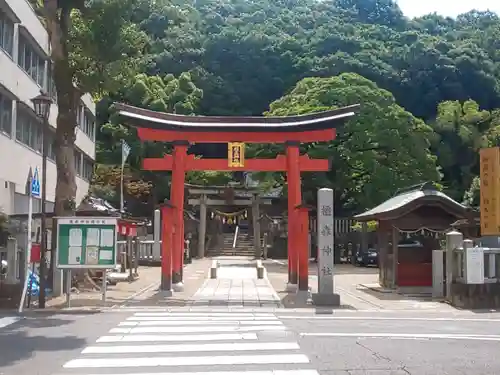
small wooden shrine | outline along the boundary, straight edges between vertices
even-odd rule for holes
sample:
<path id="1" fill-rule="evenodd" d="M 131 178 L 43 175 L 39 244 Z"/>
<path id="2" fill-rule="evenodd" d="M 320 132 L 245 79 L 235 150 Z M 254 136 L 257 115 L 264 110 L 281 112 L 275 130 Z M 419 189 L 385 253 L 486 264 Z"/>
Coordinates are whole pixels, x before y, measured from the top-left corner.
<path id="1" fill-rule="evenodd" d="M 455 201 L 442 192 L 438 191 L 432 183 L 424 183 L 399 191 L 396 195 L 372 209 L 356 216 L 355 219 L 362 222 L 377 221 L 377 237 L 379 256 L 379 281 L 381 286 L 390 288 L 411 287 L 432 287 L 432 251 L 441 248 L 441 242 L 446 234 L 457 220 L 466 218 L 470 216 L 470 212 L 467 207 Z"/>

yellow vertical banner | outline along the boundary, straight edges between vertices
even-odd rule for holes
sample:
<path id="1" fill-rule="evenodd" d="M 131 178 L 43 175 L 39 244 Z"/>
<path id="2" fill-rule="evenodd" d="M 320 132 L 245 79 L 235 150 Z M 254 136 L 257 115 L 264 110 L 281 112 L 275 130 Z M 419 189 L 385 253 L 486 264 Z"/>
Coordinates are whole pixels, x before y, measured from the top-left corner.
<path id="1" fill-rule="evenodd" d="M 231 167 L 244 167 L 245 155 L 245 145 L 244 143 L 236 142 L 232 142 L 228 144 L 228 166 Z"/>
<path id="2" fill-rule="evenodd" d="M 500 147 L 494 147 L 492 148 L 485 148 L 480 150 L 480 209 L 481 235 L 485 236 L 490 235 L 500 235 L 500 200 L 498 196 L 500 192 Z"/>

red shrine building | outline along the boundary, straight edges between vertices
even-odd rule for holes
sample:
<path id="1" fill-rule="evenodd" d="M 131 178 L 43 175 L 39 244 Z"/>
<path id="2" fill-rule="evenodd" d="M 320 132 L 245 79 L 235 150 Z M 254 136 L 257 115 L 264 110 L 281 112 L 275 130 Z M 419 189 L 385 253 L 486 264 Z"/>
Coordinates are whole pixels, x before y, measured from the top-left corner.
<path id="1" fill-rule="evenodd" d="M 286 173 L 288 196 L 288 242 L 287 246 L 289 266 L 288 275 L 290 284 L 298 284 L 298 290 L 308 290 L 308 243 L 307 210 L 303 210 L 301 188 L 301 172 L 327 171 L 331 168 L 330 161 L 326 159 L 312 159 L 307 155 L 300 155 L 300 143 L 327 142 L 335 139 L 338 128 L 357 113 L 358 105 L 306 115 L 275 117 L 242 117 L 188 116 L 157 112 L 118 103 L 114 106 L 122 122 L 137 128 L 138 137 L 143 141 L 169 142 L 173 144 L 173 153 L 160 158 L 147 158 L 143 160 L 143 169 L 153 171 L 172 171 L 170 202 L 162 206 L 162 289 L 171 290 L 173 284 L 182 283 L 184 236 L 184 221 L 183 212 L 185 197 L 185 172 L 190 171 L 278 171 Z M 188 146 L 196 143 L 229 143 L 228 160 L 199 158 L 187 154 Z M 285 153 L 272 159 L 245 159 L 244 143 L 254 143 L 285 144 Z"/>

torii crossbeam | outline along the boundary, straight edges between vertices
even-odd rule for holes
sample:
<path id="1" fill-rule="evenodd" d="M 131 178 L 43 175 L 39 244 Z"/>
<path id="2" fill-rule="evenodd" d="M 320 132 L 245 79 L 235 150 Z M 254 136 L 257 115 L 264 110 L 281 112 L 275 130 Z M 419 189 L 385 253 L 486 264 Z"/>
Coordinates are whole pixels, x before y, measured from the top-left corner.
<path id="1" fill-rule="evenodd" d="M 287 161 L 285 155 L 279 155 L 273 159 L 249 159 L 245 161 L 244 167 L 229 167 L 226 159 L 209 159 L 197 158 L 193 155 L 187 155 L 185 159 L 185 171 L 204 171 L 208 170 L 225 171 L 261 171 L 265 172 L 280 171 L 287 171 Z M 174 167 L 174 159 L 172 155 L 166 155 L 162 158 L 145 158 L 142 165 L 144 170 L 155 171 L 172 171 Z M 310 159 L 307 154 L 299 156 L 299 168 L 301 172 L 326 171 L 330 170 L 330 165 L 329 160 L 321 159 Z"/>
<path id="2" fill-rule="evenodd" d="M 297 208 L 302 204 L 300 173 L 308 171 L 326 171 L 330 169 L 329 160 L 311 159 L 306 155 L 300 155 L 299 148 L 301 143 L 332 141 L 336 136 L 336 128 L 355 115 L 359 107 L 358 105 L 306 115 L 279 117 L 240 117 L 188 116 L 157 112 L 118 103 L 114 105 L 122 121 L 137 128 L 138 136 L 144 141 L 160 141 L 173 143 L 174 149 L 173 154 L 160 158 L 148 158 L 143 161 L 143 168 L 152 171 L 172 171 L 172 180 L 170 200 L 171 204 L 162 207 L 162 289 L 170 291 L 173 283 L 181 283 L 184 241 L 183 215 L 185 172 L 190 171 L 215 170 L 222 171 L 285 171 L 287 176 L 288 198 L 288 283 L 297 284 L 300 291 L 308 290 L 308 263 L 307 232 L 299 229 L 301 217 Z M 200 159 L 186 153 L 191 143 L 230 143 L 232 142 L 257 143 L 285 143 L 286 155 L 280 155 L 273 159 L 245 159 L 239 153 L 237 166 L 225 159 Z"/>

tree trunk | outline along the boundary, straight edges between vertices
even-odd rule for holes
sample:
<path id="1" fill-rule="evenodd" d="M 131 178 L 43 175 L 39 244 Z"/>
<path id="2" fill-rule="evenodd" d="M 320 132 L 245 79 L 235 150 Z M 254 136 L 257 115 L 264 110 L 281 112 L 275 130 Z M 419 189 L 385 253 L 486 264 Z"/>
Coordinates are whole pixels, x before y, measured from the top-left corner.
<path id="1" fill-rule="evenodd" d="M 74 146 L 76 138 L 75 130 L 77 121 L 77 110 L 79 105 L 79 101 L 81 96 L 73 84 L 68 62 L 67 58 L 66 60 L 54 61 L 54 79 L 57 92 L 58 115 L 55 142 L 55 155 L 57 172 L 57 176 L 55 198 L 55 207 L 54 211 L 56 217 L 65 216 L 74 216 L 76 208 L 76 178 Z M 56 260 L 56 251 L 51 251 L 51 261 L 50 266 L 49 277 L 52 279 Z M 53 244 L 57 244 L 57 227 L 53 228 Z M 74 274 L 74 276 L 81 277 L 83 276 Z M 52 250 L 56 250 L 54 246 Z"/>
<path id="2" fill-rule="evenodd" d="M 76 138 L 75 129 L 77 121 L 77 111 L 80 95 L 74 87 L 72 81 L 72 76 L 69 71 L 68 60 L 64 61 L 58 61 L 54 63 L 54 78 L 57 91 L 58 101 L 57 99 L 58 108 L 55 155 L 56 159 L 57 177 L 55 203 L 55 214 L 58 216 L 73 216 L 76 208 L 75 200 L 76 194 L 76 178 L 74 145 Z"/>
<path id="3" fill-rule="evenodd" d="M 74 78 L 70 63 L 67 45 L 71 20 L 71 11 L 75 5 L 62 4 L 57 0 L 43 0 L 42 14 L 48 34 L 51 48 L 51 58 L 53 62 L 53 77 L 56 89 L 58 112 L 54 154 L 55 152 L 57 175 L 54 212 L 56 217 L 65 216 L 74 216 L 76 207 L 76 179 L 74 146 L 76 138 L 75 130 L 77 123 L 77 111 L 82 93 L 74 84 Z M 52 246 L 49 276 L 49 284 L 52 285 L 56 258 L 57 228 L 54 224 L 52 232 Z"/>
<path id="4" fill-rule="evenodd" d="M 51 49 L 51 57 L 53 61 L 53 76 L 57 94 L 57 101 L 58 111 L 55 144 L 55 153 L 57 172 L 55 203 L 55 216 L 73 216 L 75 211 L 76 183 L 75 177 L 74 144 L 76 139 L 75 128 L 77 124 L 77 111 L 82 93 L 74 86 L 74 77 L 70 65 L 67 43 L 68 43 L 71 9 L 68 5 L 60 7 L 59 0 L 44 0 L 44 6 L 46 22 L 46 27 L 49 37 Z"/>

